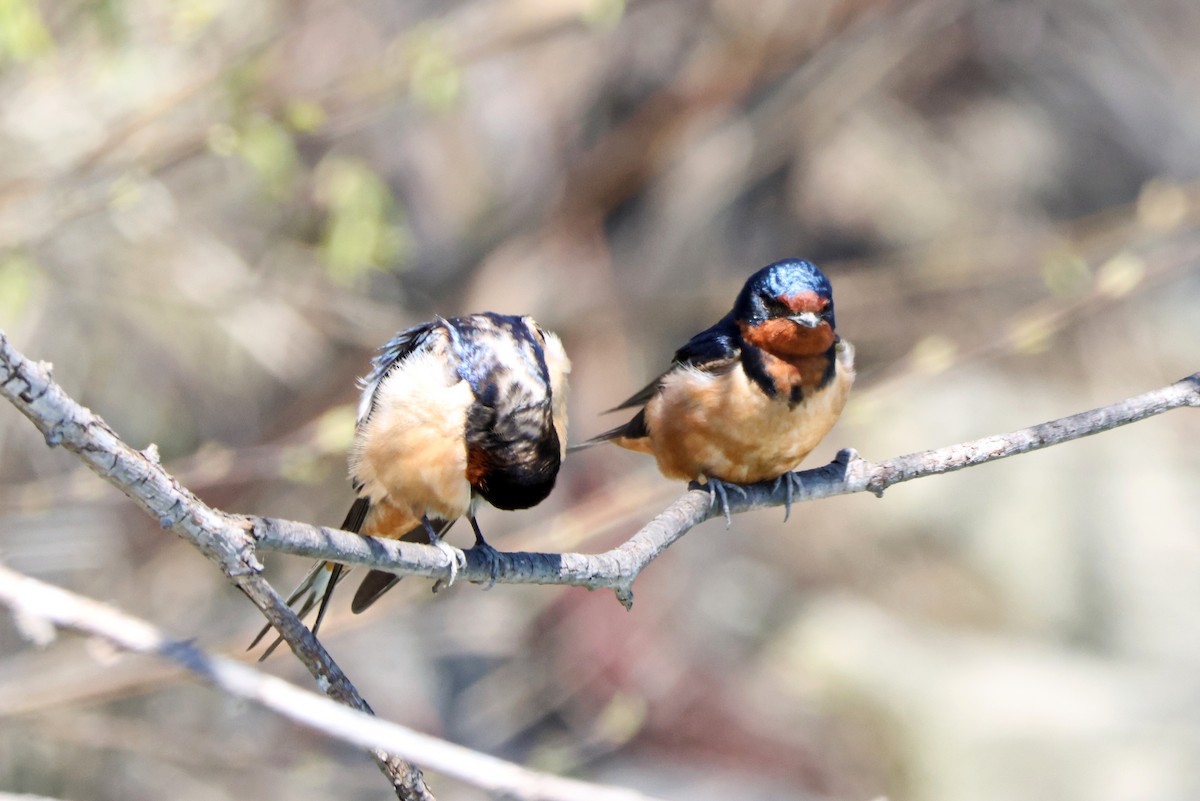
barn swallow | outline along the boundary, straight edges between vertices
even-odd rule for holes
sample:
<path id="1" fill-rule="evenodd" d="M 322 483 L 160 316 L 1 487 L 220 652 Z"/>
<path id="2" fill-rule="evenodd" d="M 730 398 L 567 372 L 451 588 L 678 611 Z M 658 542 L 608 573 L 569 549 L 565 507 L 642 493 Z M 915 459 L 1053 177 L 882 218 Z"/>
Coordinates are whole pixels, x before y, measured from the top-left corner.
<path id="1" fill-rule="evenodd" d="M 495 553 L 480 531 L 474 513 L 479 500 L 503 510 L 526 509 L 539 503 L 549 495 L 566 452 L 568 358 L 557 336 L 540 327 L 532 318 L 485 313 L 432 321 L 401 332 L 380 349 L 362 383 L 354 443 L 349 461 L 351 480 L 358 495 L 341 528 L 368 536 L 427 542 L 447 550 L 451 557 L 451 584 L 464 555 L 441 540 L 456 519 L 465 515 L 475 533 L 475 545 L 494 565 Z M 289 606 L 306 595 L 297 612 L 303 617 L 320 602 L 312 632 L 317 633 L 333 590 L 346 569 L 340 563 L 318 562 L 288 599 Z M 400 579 L 393 573 L 373 569 L 361 582 L 350 608 L 361 613 Z M 261 656 L 264 660 L 278 644 L 278 640 Z M 266 627 L 249 647 L 256 645 L 270 626 Z"/>
<path id="2" fill-rule="evenodd" d="M 633 419 L 578 446 L 610 441 L 625 448 L 653 455 L 664 476 L 708 484 L 713 501 L 720 500 L 729 522 L 727 488 L 742 492 L 740 485 L 774 479 L 787 481 L 789 507 L 793 486 L 792 472 L 833 426 L 841 413 L 854 378 L 853 347 L 837 335 L 831 284 L 812 262 L 786 259 L 767 266 L 749 277 L 730 312 L 714 325 L 696 335 L 675 353 L 670 368 L 644 389 L 611 411 L 641 407 Z"/>

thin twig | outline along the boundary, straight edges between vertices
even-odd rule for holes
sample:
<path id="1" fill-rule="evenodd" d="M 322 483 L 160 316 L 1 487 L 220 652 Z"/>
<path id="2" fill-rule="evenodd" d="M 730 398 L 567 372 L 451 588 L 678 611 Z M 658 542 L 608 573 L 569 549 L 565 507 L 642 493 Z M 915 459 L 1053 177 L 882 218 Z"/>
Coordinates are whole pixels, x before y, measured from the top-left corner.
<path id="1" fill-rule="evenodd" d="M 125 444 L 101 418 L 74 401 L 50 378 L 50 364 L 34 363 L 13 348 L 0 330 L 0 394 L 6 397 L 41 431 L 50 447 L 61 446 L 79 456 L 89 468 L 118 488 L 163 526 L 193 544 L 264 613 L 324 690 L 332 698 L 369 714 L 370 707 L 326 650 L 263 577 L 246 520 L 211 509 L 180 484 L 160 466 L 156 447 L 139 452 Z M 434 801 L 417 767 L 378 750 L 371 753 L 402 801 Z"/>
<path id="2" fill-rule="evenodd" d="M 8 606 L 27 628 L 39 628 L 29 621 L 49 621 L 52 625 L 98 636 L 124 650 L 151 655 L 174 662 L 228 694 L 256 703 L 286 718 L 335 739 L 369 749 L 384 750 L 493 793 L 529 801 L 654 801 L 641 793 L 542 774 L 355 710 L 228 658 L 208 654 L 190 641 L 170 638 L 150 624 L 114 608 L 36 580 L 0 565 L 0 605 Z"/>

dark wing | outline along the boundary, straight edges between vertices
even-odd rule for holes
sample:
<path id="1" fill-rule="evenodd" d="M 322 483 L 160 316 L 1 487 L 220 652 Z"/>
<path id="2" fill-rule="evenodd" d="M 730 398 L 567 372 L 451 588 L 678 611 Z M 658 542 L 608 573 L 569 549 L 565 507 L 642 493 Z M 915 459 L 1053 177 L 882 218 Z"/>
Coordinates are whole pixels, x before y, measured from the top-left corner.
<path id="1" fill-rule="evenodd" d="M 666 375 L 681 367 L 685 366 L 704 371 L 720 371 L 738 357 L 740 350 L 740 334 L 730 314 L 717 323 L 694 336 L 674 354 L 670 368 L 637 393 L 608 412 L 643 406 L 654 396 Z"/>
<path id="2" fill-rule="evenodd" d="M 363 390 L 357 412 L 357 424 L 361 426 L 369 417 L 375 406 L 376 393 L 382 381 L 398 363 L 429 343 L 431 336 L 446 323 L 441 318 L 401 331 L 379 349 L 372 359 L 372 369 L 360 382 Z"/>
<path id="3" fill-rule="evenodd" d="M 360 584 L 351 603 L 351 611 L 358 615 L 370 606 L 402 578 L 396 574 L 388 571 L 372 569 Z M 428 543 L 428 533 L 424 523 L 416 526 L 398 539 L 403 541 Z M 430 523 L 439 536 L 444 536 L 455 522 L 435 518 L 430 520 Z"/>
<path id="4" fill-rule="evenodd" d="M 675 371 L 685 367 L 706 372 L 720 372 L 737 360 L 740 353 L 740 333 L 731 313 L 709 328 L 692 337 L 686 344 L 676 351 L 670 368 L 641 390 L 608 412 L 645 406 L 658 391 L 665 377 Z M 630 421 L 568 449 L 573 452 L 599 443 L 616 439 L 636 439 L 648 436 L 643 412 L 639 411 Z"/>

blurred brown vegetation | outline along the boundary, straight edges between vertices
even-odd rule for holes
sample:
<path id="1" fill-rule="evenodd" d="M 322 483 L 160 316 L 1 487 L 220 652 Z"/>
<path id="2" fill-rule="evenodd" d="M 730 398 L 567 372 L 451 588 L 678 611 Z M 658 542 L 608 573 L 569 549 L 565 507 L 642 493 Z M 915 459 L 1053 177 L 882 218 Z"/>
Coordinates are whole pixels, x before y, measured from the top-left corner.
<path id="1" fill-rule="evenodd" d="M 1200 8 L 1193 0 L 921 0 L 306 2 L 6 0 L 0 13 L 0 325 L 27 355 L 54 362 L 56 379 L 137 447 L 157 443 L 169 468 L 208 502 L 229 510 L 336 524 L 351 497 L 344 469 L 355 387 L 374 345 L 426 317 L 487 309 L 531 314 L 561 334 L 573 359 L 572 438 L 579 441 L 612 423 L 598 414 L 648 381 L 687 336 L 722 315 L 748 272 L 785 255 L 820 262 L 835 283 L 841 332 L 858 345 L 859 383 L 843 421 L 811 461 L 852 445 L 873 459 L 1006 430 L 1133 395 L 1199 370 Z M 858 495 L 805 506 L 784 526 L 778 509 L 701 526 L 640 577 L 631 614 L 608 594 L 542 587 L 458 587 L 434 597 L 415 579 L 359 619 L 338 604 L 322 639 L 381 715 L 529 765 L 691 801 L 710 799 L 1193 799 L 1200 788 L 1200 548 L 1196 414 L 1180 412 L 1049 451 L 893 489 L 883 501 Z M 367 758 L 189 683 L 168 669 L 69 638 L 38 651 L 0 622 L 0 789 L 76 799 L 385 798 L 388 790 Z M 0 555 L 12 567 L 115 604 L 217 651 L 239 652 L 261 620 L 205 561 L 41 439 L 16 412 L 0 414 Z M 570 459 L 549 502 L 529 513 L 483 513 L 481 523 L 503 549 L 602 550 L 627 536 L 681 491 L 636 455 L 601 448 Z M 303 560 L 272 554 L 267 568 L 283 591 L 305 570 Z M 479 799 L 480 792 L 432 778 L 440 799 Z M 305 673 L 283 653 L 266 667 L 306 685 Z"/>

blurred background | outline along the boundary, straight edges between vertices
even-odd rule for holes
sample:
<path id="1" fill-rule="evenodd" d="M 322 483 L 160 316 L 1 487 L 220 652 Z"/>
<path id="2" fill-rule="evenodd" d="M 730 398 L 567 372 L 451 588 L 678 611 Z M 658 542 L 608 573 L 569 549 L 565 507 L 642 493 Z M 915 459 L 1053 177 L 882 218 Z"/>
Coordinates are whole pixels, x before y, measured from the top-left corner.
<path id="1" fill-rule="evenodd" d="M 344 470 L 358 377 L 378 343 L 429 316 L 488 310 L 530 314 L 561 335 L 574 361 L 571 436 L 577 442 L 616 423 L 599 415 L 653 378 L 687 336 L 721 317 L 749 272 L 784 256 L 813 258 L 833 279 L 840 331 L 857 346 L 860 379 L 841 423 L 809 460 L 817 466 L 848 445 L 872 460 L 1009 430 L 1135 395 L 1200 370 L 1200 6 L 1192 0 L 765 0 L 602 0 L 322 1 L 3 0 L 0 4 L 0 326 L 28 357 L 53 361 L 57 380 L 137 448 L 156 442 L 169 469 L 210 504 L 233 511 L 337 525 L 352 497 Z M 461 584 L 437 595 L 412 578 L 360 618 L 336 602 L 322 639 L 380 715 L 540 769 L 634 787 L 666 799 L 1165 800 L 1200 796 L 1200 509 L 1197 413 L 1181 411 L 1044 452 L 795 510 L 787 525 L 777 509 L 701 525 L 644 571 L 629 614 L 606 591 Z M 6 617 L 0 625 L 0 789 L 70 799 L 389 798 L 389 790 L 369 759 L 190 682 L 168 668 L 66 635 L 42 651 L 22 641 Z M 210 650 L 240 655 L 262 619 L 202 558 L 41 437 L 15 410 L 0 410 L 0 558 L 15 568 L 135 613 Z M 644 457 L 601 447 L 569 458 L 549 501 L 526 513 L 483 512 L 480 522 L 499 548 L 599 552 L 621 542 L 682 492 Z M 305 559 L 266 553 L 269 577 L 285 592 L 306 569 Z M 442 801 L 483 799 L 478 790 L 430 775 Z M 290 654 L 276 654 L 265 669 L 311 687 Z"/>

